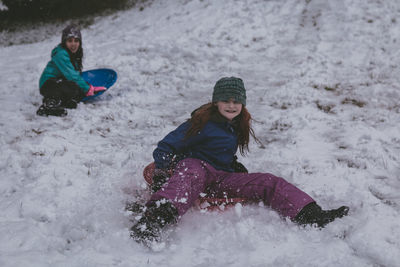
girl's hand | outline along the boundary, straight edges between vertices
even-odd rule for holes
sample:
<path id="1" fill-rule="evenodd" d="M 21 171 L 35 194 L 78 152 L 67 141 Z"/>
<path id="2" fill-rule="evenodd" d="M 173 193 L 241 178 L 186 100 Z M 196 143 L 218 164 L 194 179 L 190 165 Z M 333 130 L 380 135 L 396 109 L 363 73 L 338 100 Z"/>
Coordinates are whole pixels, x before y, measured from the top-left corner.
<path id="1" fill-rule="evenodd" d="M 90 85 L 90 87 L 86 95 L 87 96 L 92 96 L 97 93 L 101 91 L 105 91 L 107 89 L 104 87 L 97 87 Z"/>
<path id="2" fill-rule="evenodd" d="M 239 173 L 248 173 L 248 171 L 246 167 L 241 163 L 239 162 L 235 159 L 232 163 L 232 167 L 234 170 L 234 172 Z"/>
<path id="3" fill-rule="evenodd" d="M 158 191 L 169 178 L 170 176 L 167 170 L 159 169 L 155 169 L 154 174 L 152 178 L 153 184 L 152 182 L 151 188 L 153 192 L 154 192 Z"/>

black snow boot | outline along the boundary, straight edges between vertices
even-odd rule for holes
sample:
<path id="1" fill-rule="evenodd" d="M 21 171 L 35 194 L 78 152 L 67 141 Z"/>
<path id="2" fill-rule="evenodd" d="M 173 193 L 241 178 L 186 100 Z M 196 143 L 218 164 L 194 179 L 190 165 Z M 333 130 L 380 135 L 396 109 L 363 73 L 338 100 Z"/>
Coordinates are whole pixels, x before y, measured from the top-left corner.
<path id="1" fill-rule="evenodd" d="M 68 109 L 76 109 L 79 101 L 78 101 L 74 99 L 69 99 L 67 100 L 63 100 L 61 104 L 64 107 Z"/>
<path id="2" fill-rule="evenodd" d="M 313 202 L 304 207 L 295 218 L 293 221 L 301 225 L 312 225 L 316 224 L 317 226 L 321 228 L 333 221 L 337 218 L 340 218 L 347 215 L 350 207 L 344 206 L 337 209 L 327 210 L 323 210 L 319 205 Z"/>
<path id="3" fill-rule="evenodd" d="M 136 242 L 141 243 L 145 245 L 150 245 L 153 241 L 160 242 L 161 233 L 161 229 L 168 225 L 176 222 L 178 218 L 178 211 L 170 202 L 166 202 L 159 204 L 162 200 L 159 201 L 147 206 L 143 215 L 136 224 L 131 227 L 130 231 L 130 235 Z"/>
<path id="4" fill-rule="evenodd" d="M 43 103 L 39 108 L 36 113 L 40 116 L 58 116 L 62 117 L 67 115 L 67 112 L 63 106 L 62 108 L 62 104 L 61 100 L 52 98 L 43 98 Z"/>

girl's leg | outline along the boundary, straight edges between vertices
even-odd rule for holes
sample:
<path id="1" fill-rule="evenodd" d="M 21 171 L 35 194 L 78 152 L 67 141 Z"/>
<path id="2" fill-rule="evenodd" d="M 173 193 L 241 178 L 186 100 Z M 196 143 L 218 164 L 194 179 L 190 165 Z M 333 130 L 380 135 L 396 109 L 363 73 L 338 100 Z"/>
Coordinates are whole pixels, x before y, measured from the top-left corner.
<path id="1" fill-rule="evenodd" d="M 199 159 L 188 158 L 179 162 L 176 166 L 173 174 L 160 190 L 159 190 L 153 194 L 148 204 L 153 203 L 158 200 L 165 199 L 172 203 L 177 210 L 180 216 L 184 214 L 195 202 L 201 193 L 205 191 L 206 185 L 212 182 L 216 177 L 211 170 L 212 167 Z"/>
<path id="2" fill-rule="evenodd" d="M 44 116 L 52 115 L 55 116 L 63 116 L 67 115 L 67 111 L 65 109 L 62 105 L 62 101 L 61 96 L 62 96 L 59 89 L 59 85 L 55 79 L 48 79 L 43 85 L 40 89 L 40 92 L 43 96 L 43 103 L 39 108 L 37 111 L 37 115 Z"/>
<path id="3" fill-rule="evenodd" d="M 146 204 L 146 208 L 144 214 L 130 229 L 132 238 L 139 242 L 146 244 L 159 240 L 161 229 L 167 225 L 176 222 L 178 217 L 183 215 L 194 203 L 199 196 L 201 192 L 204 192 L 206 186 L 215 176 L 211 173 L 204 162 L 198 159 L 188 158 L 179 162 L 175 168 L 174 173 L 164 185 L 161 189 L 154 193 Z"/>
<path id="4" fill-rule="evenodd" d="M 59 90 L 60 90 L 62 96 L 61 97 L 62 103 L 64 107 L 69 108 L 75 108 L 77 107 L 77 103 L 79 103 L 85 95 L 82 91 L 80 87 L 74 82 L 66 80 L 63 80 L 60 84 Z"/>
<path id="5" fill-rule="evenodd" d="M 348 206 L 343 206 L 339 208 L 330 210 L 323 210 L 310 196 L 293 185 L 289 183 L 282 178 L 266 173 L 254 173 L 250 174 L 242 173 L 227 173 L 219 176 L 220 180 L 217 187 L 219 193 L 225 193 L 230 197 L 242 197 L 255 201 L 262 201 L 267 205 L 276 210 L 285 217 L 288 217 L 295 222 L 302 225 L 311 224 L 315 224 L 319 227 L 323 227 L 336 219 L 347 215 L 349 210 Z"/>
<path id="6" fill-rule="evenodd" d="M 221 179 L 217 185 L 217 191 L 226 193 L 228 197 L 233 197 L 246 198 L 252 201 L 262 201 L 273 209 L 279 212 L 282 216 L 294 219 L 299 212 L 308 204 L 315 202 L 310 196 L 282 178 L 273 175 L 268 173 L 253 173 L 249 174 L 245 173 L 228 173 L 224 172 L 224 175 L 220 175 Z"/>
<path id="7" fill-rule="evenodd" d="M 63 107 L 70 108 L 76 108 L 77 104 L 84 96 L 84 94 L 78 85 L 74 82 L 63 79 L 59 79 L 51 78 L 46 81 L 40 89 L 40 93 L 44 96 L 45 100 L 47 98 L 58 100 L 61 101 Z"/>

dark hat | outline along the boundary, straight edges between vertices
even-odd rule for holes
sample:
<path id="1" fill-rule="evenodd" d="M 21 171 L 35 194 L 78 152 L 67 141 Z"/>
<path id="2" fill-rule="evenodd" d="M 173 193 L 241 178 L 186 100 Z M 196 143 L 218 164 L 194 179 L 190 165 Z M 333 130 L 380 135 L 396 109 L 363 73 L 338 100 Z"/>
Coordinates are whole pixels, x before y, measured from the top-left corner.
<path id="1" fill-rule="evenodd" d="M 217 81 L 214 87 L 212 102 L 223 101 L 227 101 L 231 99 L 233 99 L 238 102 L 244 104 L 242 105 L 246 105 L 246 91 L 242 79 L 234 77 L 224 77 Z"/>
<path id="2" fill-rule="evenodd" d="M 63 29 L 62 34 L 62 40 L 60 41 L 65 42 L 68 38 L 72 37 L 77 38 L 82 41 L 82 38 L 81 33 L 79 27 L 73 24 L 70 25 Z"/>

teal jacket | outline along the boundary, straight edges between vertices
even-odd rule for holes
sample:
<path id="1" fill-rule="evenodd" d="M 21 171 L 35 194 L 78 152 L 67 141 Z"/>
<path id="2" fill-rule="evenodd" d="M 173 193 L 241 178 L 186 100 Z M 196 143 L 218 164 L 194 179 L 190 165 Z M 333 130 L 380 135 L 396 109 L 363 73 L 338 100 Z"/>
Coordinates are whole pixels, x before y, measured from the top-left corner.
<path id="1" fill-rule="evenodd" d="M 70 57 L 67 51 L 60 45 L 59 45 L 53 49 L 51 55 L 51 59 L 48 63 L 41 76 L 39 82 L 39 88 L 41 88 L 46 81 L 51 78 L 64 78 L 68 80 L 76 83 L 82 90 L 85 94 L 89 90 L 89 86 L 81 76 L 79 71 L 76 70 L 71 62 Z"/>

